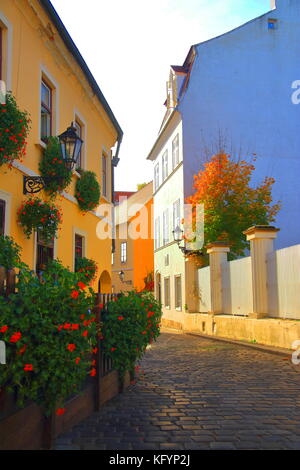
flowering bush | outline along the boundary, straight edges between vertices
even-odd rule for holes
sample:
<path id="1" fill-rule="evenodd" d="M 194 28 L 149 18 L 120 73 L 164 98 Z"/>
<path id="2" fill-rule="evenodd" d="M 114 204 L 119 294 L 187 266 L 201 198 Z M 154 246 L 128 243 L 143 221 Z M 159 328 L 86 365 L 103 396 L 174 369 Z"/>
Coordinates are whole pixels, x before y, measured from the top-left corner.
<path id="1" fill-rule="evenodd" d="M 18 221 L 22 227 L 28 239 L 34 230 L 38 230 L 42 238 L 46 241 L 52 240 L 56 235 L 59 224 L 62 220 L 62 215 L 60 211 L 56 206 L 38 198 L 29 198 L 27 201 L 23 202 L 18 212 Z"/>
<path id="2" fill-rule="evenodd" d="M 26 154 L 26 147 L 27 143 L 26 140 L 30 127 L 30 121 L 28 113 L 20 111 L 14 98 L 11 93 L 7 93 L 6 98 L 6 103 L 0 105 L 1 124 L 0 127 L 0 166 L 5 163 L 12 164 L 14 160 L 21 160 Z"/>
<path id="3" fill-rule="evenodd" d="M 20 256 L 21 249 L 19 245 L 17 245 L 11 237 L 0 235 L 0 265 L 8 269 L 19 267 L 21 263 Z"/>
<path id="4" fill-rule="evenodd" d="M 107 310 L 102 315 L 102 344 L 106 355 L 112 358 L 114 366 L 119 371 L 121 376 L 124 376 L 126 370 L 133 372 L 136 361 L 142 357 L 145 352 L 147 345 L 157 338 L 160 334 L 161 306 L 151 293 L 139 293 L 132 291 L 122 295 L 118 299 L 108 304 Z"/>
<path id="5" fill-rule="evenodd" d="M 75 261 L 75 270 L 80 276 L 84 282 L 88 282 L 89 283 L 93 280 L 94 280 L 98 270 L 97 264 L 95 260 L 86 258 L 87 257 L 83 257 L 81 258 L 76 258 Z"/>
<path id="6" fill-rule="evenodd" d="M 58 137 L 49 137 L 47 141 L 47 146 L 43 153 L 43 155 L 39 165 L 39 170 L 41 175 L 46 182 L 46 186 L 45 190 L 53 197 L 57 192 L 62 191 L 69 185 L 72 179 L 72 172 L 67 169 L 64 163 L 62 155 L 61 148 Z"/>
<path id="7" fill-rule="evenodd" d="M 75 196 L 78 202 L 80 210 L 85 211 L 93 210 L 98 206 L 100 198 L 100 187 L 96 177 L 95 173 L 90 171 L 81 171 L 81 177 L 77 180 L 75 190 Z"/>
<path id="8" fill-rule="evenodd" d="M 0 388 L 4 387 L 9 391 L 14 389 L 17 393 L 18 405 L 23 406 L 25 400 L 30 399 L 43 406 L 47 415 L 57 408 L 57 414 L 62 414 L 65 400 L 72 394 L 80 392 L 87 375 L 96 376 L 94 351 L 97 341 L 97 326 L 92 310 L 94 303 L 94 293 L 79 280 L 76 274 L 71 272 L 56 261 L 48 266 L 41 279 L 27 269 L 22 271 L 19 277 L 18 294 L 12 295 L 7 299 L 0 296 L 0 339 L 6 342 L 6 360 L 7 364 L 0 367 Z"/>

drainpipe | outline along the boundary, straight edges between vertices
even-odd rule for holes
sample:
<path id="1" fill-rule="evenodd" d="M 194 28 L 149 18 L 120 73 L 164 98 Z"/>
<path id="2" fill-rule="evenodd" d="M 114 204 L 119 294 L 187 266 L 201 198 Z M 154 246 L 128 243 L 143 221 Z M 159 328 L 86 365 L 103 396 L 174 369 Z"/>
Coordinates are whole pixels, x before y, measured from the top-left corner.
<path id="1" fill-rule="evenodd" d="M 123 136 L 123 134 L 119 134 L 119 135 L 116 153 L 111 162 L 111 190 L 112 210 L 112 253 L 116 252 L 115 251 L 115 221 L 114 202 L 114 170 L 117 166 L 119 162 L 119 157 L 118 157 L 122 140 Z"/>

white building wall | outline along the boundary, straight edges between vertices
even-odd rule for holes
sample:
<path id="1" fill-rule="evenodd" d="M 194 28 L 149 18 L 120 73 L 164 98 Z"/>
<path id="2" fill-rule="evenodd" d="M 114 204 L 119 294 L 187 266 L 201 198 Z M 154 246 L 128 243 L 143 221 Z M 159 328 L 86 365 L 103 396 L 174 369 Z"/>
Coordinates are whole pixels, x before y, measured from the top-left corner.
<path id="1" fill-rule="evenodd" d="M 266 176 L 275 178 L 276 182 L 273 191 L 273 201 L 282 201 L 282 208 L 275 223 L 281 230 L 275 243 L 276 249 L 300 243 L 300 221 L 299 217 L 300 195 L 299 177 L 300 173 L 300 104 L 293 104 L 292 97 L 296 90 L 291 87 L 295 81 L 300 80 L 299 57 L 300 29 L 300 0 L 276 0 L 277 8 L 254 20 L 224 35 L 195 46 L 197 55 L 193 67 L 188 87 L 179 105 L 183 122 L 185 181 L 185 194 L 189 195 L 192 191 L 194 174 L 199 172 L 203 163 L 222 147 L 230 154 L 247 158 L 255 153 L 257 157 L 253 183 L 261 182 Z M 274 29 L 267 28 L 269 18 L 278 20 Z"/>
<path id="2" fill-rule="evenodd" d="M 185 298 L 185 258 L 175 242 L 173 240 L 173 203 L 180 198 L 181 218 L 183 218 L 183 206 L 184 202 L 183 189 L 182 141 L 182 125 L 180 115 L 176 114 L 169 123 L 167 132 L 163 133 L 157 146 L 157 156 L 153 162 L 153 168 L 158 162 L 160 166 L 160 184 L 159 188 L 154 194 L 154 221 L 160 218 L 160 247 L 155 252 L 154 257 L 155 275 L 160 272 L 161 278 L 161 290 L 162 302 L 164 306 L 164 277 L 170 277 L 170 297 L 171 303 L 170 308 L 163 307 L 163 313 L 165 318 L 170 318 L 175 321 L 181 321 L 182 315 L 186 301 Z M 182 295 L 182 310 L 175 310 L 175 276 L 181 275 Z M 172 141 L 178 133 L 179 135 L 179 163 L 176 168 L 172 171 Z M 169 242 L 163 247 L 163 213 L 168 207 L 169 211 Z M 161 175 L 162 163 L 162 157 L 166 150 L 168 150 L 169 162 L 169 177 L 162 183 Z M 170 263 L 166 266 L 166 259 L 167 255 Z"/>

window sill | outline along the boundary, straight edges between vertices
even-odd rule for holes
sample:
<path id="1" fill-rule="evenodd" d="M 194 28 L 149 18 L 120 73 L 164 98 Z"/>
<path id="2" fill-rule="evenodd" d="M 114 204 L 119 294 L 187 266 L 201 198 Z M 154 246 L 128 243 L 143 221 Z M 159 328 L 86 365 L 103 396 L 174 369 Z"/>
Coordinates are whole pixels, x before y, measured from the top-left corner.
<path id="1" fill-rule="evenodd" d="M 47 147 L 46 143 L 41 140 L 38 142 L 37 141 L 35 145 L 43 149 L 46 149 Z"/>

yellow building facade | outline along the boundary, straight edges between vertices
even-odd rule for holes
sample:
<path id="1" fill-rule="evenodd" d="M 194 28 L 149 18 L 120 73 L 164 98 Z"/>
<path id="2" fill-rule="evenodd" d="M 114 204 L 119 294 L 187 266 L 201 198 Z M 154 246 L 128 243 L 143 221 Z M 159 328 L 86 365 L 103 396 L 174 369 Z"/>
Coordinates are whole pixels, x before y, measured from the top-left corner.
<path id="1" fill-rule="evenodd" d="M 39 245 L 36 233 L 27 239 L 17 221 L 17 212 L 22 202 L 30 196 L 23 194 L 23 176 L 39 176 L 38 165 L 46 145 L 42 139 L 45 125 L 43 113 L 48 113 L 48 135 L 57 136 L 64 132 L 73 122 L 84 143 L 81 152 L 80 168 L 94 172 L 101 187 L 101 204 L 108 204 L 112 203 L 113 183 L 113 172 L 118 160 L 118 155 L 123 133 L 117 121 L 96 82 L 49 0 L 1 0 L 0 5 L 1 63 L 0 78 L 16 99 L 19 109 L 29 112 L 31 120 L 31 128 L 28 139 L 27 154 L 23 162 L 15 162 L 12 169 L 8 169 L 6 164 L 0 167 L 0 203 L 2 204 L 3 234 L 12 236 L 22 248 L 22 260 L 34 270 L 38 269 Z M 62 209 L 63 220 L 53 247 L 53 257 L 61 260 L 63 264 L 74 270 L 76 245 L 81 244 L 82 256 L 94 259 L 98 264 L 98 273 L 93 288 L 101 279 L 101 290 L 108 293 L 111 289 L 111 262 L 112 242 L 111 238 L 101 239 L 97 236 L 97 227 L 103 218 L 97 210 L 84 213 L 80 209 L 74 196 L 76 180 L 82 176 L 73 169 L 72 182 L 54 203 Z M 35 195 L 45 201 L 49 198 L 44 190 Z M 108 225 L 112 221 L 108 213 Z"/>

